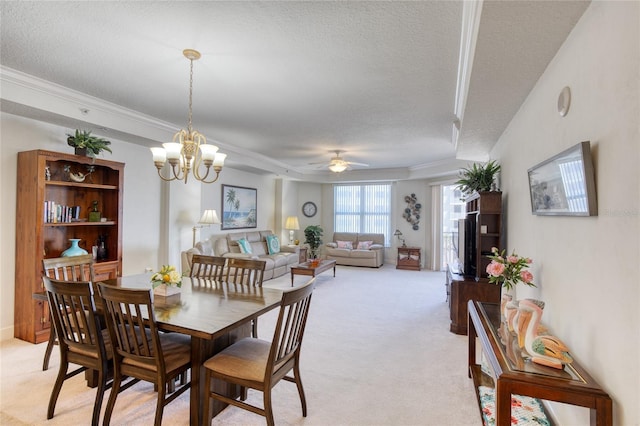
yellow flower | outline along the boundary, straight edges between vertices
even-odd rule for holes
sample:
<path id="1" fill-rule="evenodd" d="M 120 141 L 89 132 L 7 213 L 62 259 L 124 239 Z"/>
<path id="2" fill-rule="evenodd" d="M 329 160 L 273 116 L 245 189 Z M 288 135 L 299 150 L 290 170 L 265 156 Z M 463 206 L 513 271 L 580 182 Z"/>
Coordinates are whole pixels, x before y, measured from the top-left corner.
<path id="1" fill-rule="evenodd" d="M 172 285 L 176 285 L 177 287 L 181 287 L 181 278 L 180 274 L 176 271 L 175 267 L 170 265 L 163 265 L 160 271 L 153 274 L 151 278 L 152 285 L 154 288 L 161 284 Z"/>

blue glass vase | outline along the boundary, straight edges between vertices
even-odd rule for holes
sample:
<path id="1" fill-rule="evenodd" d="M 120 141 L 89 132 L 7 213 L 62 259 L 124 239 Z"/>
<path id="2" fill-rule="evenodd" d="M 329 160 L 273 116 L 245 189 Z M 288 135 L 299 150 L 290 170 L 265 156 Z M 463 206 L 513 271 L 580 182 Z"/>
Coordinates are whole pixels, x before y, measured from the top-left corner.
<path id="1" fill-rule="evenodd" d="M 80 247 L 79 246 L 79 241 L 82 239 L 68 239 L 71 243 L 71 248 L 70 246 L 67 250 L 63 251 L 61 255 L 64 257 L 78 256 L 82 255 L 86 255 L 89 253 L 88 252 Z"/>

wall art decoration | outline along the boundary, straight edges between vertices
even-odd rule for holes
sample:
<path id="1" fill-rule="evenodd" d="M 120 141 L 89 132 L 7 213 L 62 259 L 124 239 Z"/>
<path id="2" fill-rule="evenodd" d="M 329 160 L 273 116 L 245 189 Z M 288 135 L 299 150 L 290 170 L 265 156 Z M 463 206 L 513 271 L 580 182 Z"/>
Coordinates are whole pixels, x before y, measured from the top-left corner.
<path id="1" fill-rule="evenodd" d="M 412 230 L 418 230 L 419 228 L 420 216 L 421 204 L 417 202 L 417 196 L 413 193 L 409 196 L 405 196 L 405 202 L 408 204 L 403 213 L 403 217 L 412 225 Z"/>
<path id="2" fill-rule="evenodd" d="M 221 203 L 222 219 L 221 230 L 229 229 L 257 228 L 257 189 L 222 184 L 222 198 Z"/>
<path id="3" fill-rule="evenodd" d="M 528 170 L 530 194 L 531 198 L 532 214 L 539 215 L 586 216 L 598 216 L 597 207 L 594 166 L 592 160 L 589 141 L 584 141 L 534 166 Z"/>

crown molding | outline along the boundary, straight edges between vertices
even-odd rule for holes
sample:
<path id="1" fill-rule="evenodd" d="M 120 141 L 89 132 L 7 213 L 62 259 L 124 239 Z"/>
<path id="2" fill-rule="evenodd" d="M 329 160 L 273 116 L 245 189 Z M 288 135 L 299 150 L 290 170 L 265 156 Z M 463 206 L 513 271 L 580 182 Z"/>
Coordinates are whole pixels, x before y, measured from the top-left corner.
<path id="1" fill-rule="evenodd" d="M 459 133 L 463 122 L 474 58 L 483 4 L 483 0 L 476 1 L 467 1 L 463 2 L 463 10 L 461 36 L 455 101 L 454 110 L 455 118 L 452 124 L 452 144 L 457 151 Z"/>

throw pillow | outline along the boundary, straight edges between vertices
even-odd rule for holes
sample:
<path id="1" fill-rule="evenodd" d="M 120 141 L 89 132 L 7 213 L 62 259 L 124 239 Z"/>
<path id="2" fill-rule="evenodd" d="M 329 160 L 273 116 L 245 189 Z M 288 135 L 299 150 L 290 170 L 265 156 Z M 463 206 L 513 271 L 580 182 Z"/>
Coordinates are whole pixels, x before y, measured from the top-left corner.
<path id="1" fill-rule="evenodd" d="M 339 241 L 336 241 L 338 248 L 345 249 L 353 249 L 353 246 L 351 241 L 343 241 L 337 240 Z"/>
<path id="2" fill-rule="evenodd" d="M 366 250 L 370 249 L 370 248 L 373 243 L 373 241 L 359 241 L 358 244 L 357 249 L 362 250 Z"/>
<path id="3" fill-rule="evenodd" d="M 266 239 L 269 254 L 275 254 L 280 252 L 280 243 L 278 237 L 274 235 L 269 235 L 265 237 Z"/>
<path id="4" fill-rule="evenodd" d="M 251 245 L 250 245 L 249 241 L 244 238 L 237 240 L 240 250 L 240 252 L 243 253 L 248 254 L 252 253 Z"/>

